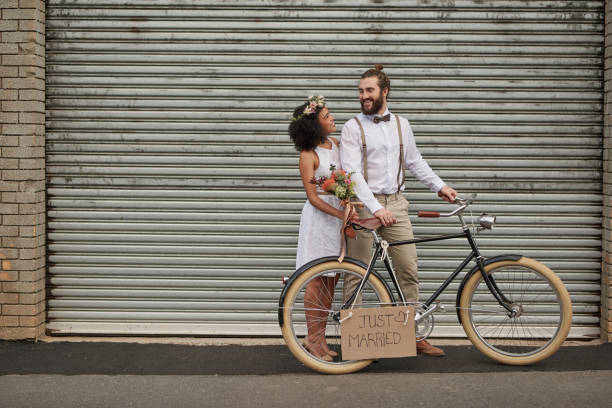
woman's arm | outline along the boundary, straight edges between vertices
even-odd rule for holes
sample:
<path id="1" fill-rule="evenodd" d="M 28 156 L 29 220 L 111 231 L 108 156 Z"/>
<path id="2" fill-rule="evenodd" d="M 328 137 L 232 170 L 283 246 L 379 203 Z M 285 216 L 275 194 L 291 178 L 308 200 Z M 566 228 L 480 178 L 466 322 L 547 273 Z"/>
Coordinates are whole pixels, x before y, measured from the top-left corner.
<path id="1" fill-rule="evenodd" d="M 310 182 L 314 176 L 315 166 L 315 160 L 318 162 L 316 154 L 312 151 L 302 151 L 300 155 L 299 165 L 300 173 L 308 201 L 316 208 L 328 214 L 336 217 L 342 219 L 344 213 L 340 210 L 335 208 L 320 198 L 316 190 L 316 185 Z"/>

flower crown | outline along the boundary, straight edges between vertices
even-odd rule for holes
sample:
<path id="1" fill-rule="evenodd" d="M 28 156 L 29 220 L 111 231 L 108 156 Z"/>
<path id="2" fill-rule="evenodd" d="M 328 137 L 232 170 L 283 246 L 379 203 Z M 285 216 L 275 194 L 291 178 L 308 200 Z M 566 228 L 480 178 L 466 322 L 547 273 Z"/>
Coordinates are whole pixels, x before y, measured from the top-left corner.
<path id="1" fill-rule="evenodd" d="M 321 108 L 325 107 L 325 98 L 321 94 L 317 96 L 309 96 L 308 100 L 308 104 L 300 115 L 291 119 L 294 121 L 300 120 L 303 116 L 307 116 L 316 113 L 317 109 L 321 109 Z"/>

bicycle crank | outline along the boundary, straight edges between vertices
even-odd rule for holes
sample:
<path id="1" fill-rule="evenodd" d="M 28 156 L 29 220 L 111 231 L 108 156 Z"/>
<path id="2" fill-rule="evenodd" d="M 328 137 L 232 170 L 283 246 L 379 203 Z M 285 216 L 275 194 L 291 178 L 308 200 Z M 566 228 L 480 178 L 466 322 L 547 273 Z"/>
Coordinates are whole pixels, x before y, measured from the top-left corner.
<path id="1" fill-rule="evenodd" d="M 419 342 L 424 340 L 430 335 L 433 330 L 434 326 L 434 318 L 433 313 L 439 309 L 443 310 L 443 306 L 440 305 L 439 302 L 435 302 L 433 305 L 428 308 L 426 308 L 421 304 L 415 307 L 415 329 L 416 341 Z"/>

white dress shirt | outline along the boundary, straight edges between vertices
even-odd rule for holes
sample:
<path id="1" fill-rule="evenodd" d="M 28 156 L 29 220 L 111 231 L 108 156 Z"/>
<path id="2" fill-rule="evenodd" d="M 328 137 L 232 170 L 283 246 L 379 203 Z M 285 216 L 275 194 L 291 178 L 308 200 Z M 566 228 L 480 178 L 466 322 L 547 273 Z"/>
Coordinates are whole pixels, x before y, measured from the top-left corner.
<path id="1" fill-rule="evenodd" d="M 361 133 L 358 123 L 353 118 L 345 123 L 341 132 L 340 151 L 340 157 L 341 167 L 348 172 L 355 172 L 351 178 L 355 183 L 355 191 L 358 198 L 372 214 L 383 208 L 373 194 L 391 194 L 397 192 L 398 184 L 399 148 L 399 140 L 395 115 L 391 114 L 390 121 L 374 123 L 373 118 L 381 115 L 365 115 L 361 113 L 357 116 L 363 127 L 365 135 L 367 152 L 367 173 L 368 179 L 367 184 L 363 175 L 362 146 Z M 407 119 L 400 117 L 404 149 L 404 159 L 405 167 L 420 181 L 434 192 L 438 192 L 445 184 L 433 171 L 421 155 L 416 146 L 415 140 L 409 123 Z M 383 115 L 389 114 L 388 109 Z"/>

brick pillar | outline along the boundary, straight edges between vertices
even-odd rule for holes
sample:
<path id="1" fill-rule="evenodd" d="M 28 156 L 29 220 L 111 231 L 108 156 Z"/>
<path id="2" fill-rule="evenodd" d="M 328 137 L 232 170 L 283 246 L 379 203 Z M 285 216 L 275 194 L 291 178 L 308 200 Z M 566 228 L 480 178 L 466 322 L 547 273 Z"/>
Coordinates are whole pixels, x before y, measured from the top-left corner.
<path id="1" fill-rule="evenodd" d="M 36 339 L 45 333 L 45 292 L 46 250 L 45 233 L 46 216 L 45 195 L 45 2 L 40 0 L 0 0 L 0 101 L 1 105 L 0 128 L 0 170 L 1 174 L 0 199 L 0 262 L 0 339 Z"/>
<path id="2" fill-rule="evenodd" d="M 610 150 L 612 146 L 612 24 L 612 0 L 605 0 L 605 40 L 604 63 L 604 129 L 603 152 L 603 212 L 602 216 L 603 222 L 602 252 L 601 305 L 601 338 L 608 342 L 612 342 L 612 230 L 612 154 Z"/>

